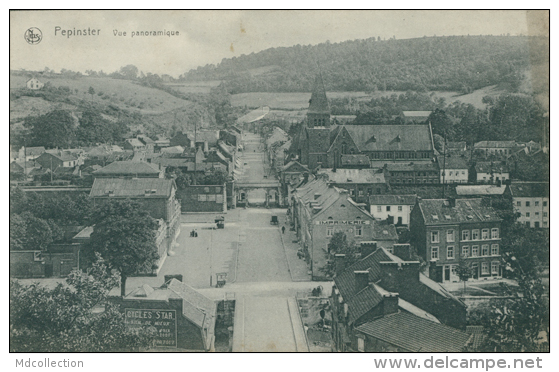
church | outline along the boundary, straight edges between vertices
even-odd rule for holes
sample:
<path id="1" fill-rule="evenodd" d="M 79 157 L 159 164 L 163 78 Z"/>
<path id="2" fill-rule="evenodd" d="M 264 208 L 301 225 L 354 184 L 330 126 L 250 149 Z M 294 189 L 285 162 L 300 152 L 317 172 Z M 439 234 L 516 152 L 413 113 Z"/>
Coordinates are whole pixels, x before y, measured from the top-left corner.
<path id="1" fill-rule="evenodd" d="M 431 126 L 430 124 L 386 125 L 337 125 L 332 123 L 330 110 L 322 77 L 319 73 L 315 80 L 306 117 L 293 141 L 290 149 L 291 157 L 313 170 L 320 166 L 322 168 L 343 168 L 342 159 L 344 155 L 366 155 L 370 162 L 367 167 L 381 168 L 388 163 L 414 163 L 431 162 L 435 155 L 435 151 Z"/>

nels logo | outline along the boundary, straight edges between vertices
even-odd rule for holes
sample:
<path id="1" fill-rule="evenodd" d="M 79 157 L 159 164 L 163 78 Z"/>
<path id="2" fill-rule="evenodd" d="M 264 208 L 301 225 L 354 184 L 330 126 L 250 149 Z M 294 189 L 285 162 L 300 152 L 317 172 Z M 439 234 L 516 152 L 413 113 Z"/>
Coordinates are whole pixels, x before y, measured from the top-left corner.
<path id="1" fill-rule="evenodd" d="M 28 44 L 34 45 L 40 43 L 43 37 L 41 30 L 35 27 L 32 27 L 25 31 L 24 37 Z"/>

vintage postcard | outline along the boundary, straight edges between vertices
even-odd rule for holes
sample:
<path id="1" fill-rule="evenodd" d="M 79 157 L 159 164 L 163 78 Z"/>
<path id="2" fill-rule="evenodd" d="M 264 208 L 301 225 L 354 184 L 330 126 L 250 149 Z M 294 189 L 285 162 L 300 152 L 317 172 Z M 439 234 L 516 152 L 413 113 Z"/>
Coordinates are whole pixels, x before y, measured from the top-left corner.
<path id="1" fill-rule="evenodd" d="M 478 352 L 543 353 L 523 358 L 484 359 L 480 368 L 538 368 L 549 351 L 550 193 L 549 11 L 513 10 L 261 10 L 247 11 L 125 10 L 10 11 L 9 132 L 10 222 L 10 352 L 375 352 L 424 353 L 405 361 L 401 368 L 439 368 L 440 353 Z M 83 366 L 84 360 L 75 353 L 72 357 L 16 358 L 21 367 Z M 471 359 L 453 359 L 452 366 L 471 368 Z M 377 369 L 390 359 L 375 359 Z"/>

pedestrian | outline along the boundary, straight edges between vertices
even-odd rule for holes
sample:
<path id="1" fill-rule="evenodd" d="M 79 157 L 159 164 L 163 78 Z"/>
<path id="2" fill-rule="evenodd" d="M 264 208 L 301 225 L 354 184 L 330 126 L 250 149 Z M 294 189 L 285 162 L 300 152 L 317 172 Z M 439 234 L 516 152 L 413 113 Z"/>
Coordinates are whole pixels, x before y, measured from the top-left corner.
<path id="1" fill-rule="evenodd" d="M 282 226 L 281 231 L 282 229 L 282 234 L 286 233 L 285 232 L 285 226 Z"/>

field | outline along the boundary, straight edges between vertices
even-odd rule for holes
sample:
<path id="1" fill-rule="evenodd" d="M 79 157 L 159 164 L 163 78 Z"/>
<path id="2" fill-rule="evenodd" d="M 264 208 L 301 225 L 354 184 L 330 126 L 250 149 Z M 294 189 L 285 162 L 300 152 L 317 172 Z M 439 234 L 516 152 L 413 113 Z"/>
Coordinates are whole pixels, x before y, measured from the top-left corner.
<path id="1" fill-rule="evenodd" d="M 131 81 L 118 79 L 104 78 L 83 77 L 74 79 L 59 77 L 40 77 L 39 79 L 44 83 L 50 82 L 54 87 L 66 86 L 70 88 L 73 96 L 79 99 L 99 104 L 112 104 L 124 109 L 135 110 L 143 114 L 156 114 L 184 108 L 192 103 L 160 90 L 139 85 Z M 10 80 L 10 88 L 15 89 L 24 87 L 28 78 L 21 76 L 12 76 Z M 13 106 L 14 114 L 26 116 L 23 102 L 16 102 L 23 99 L 23 97 L 11 103 L 11 111 Z M 92 95 L 88 93 L 91 86 L 96 92 Z M 58 103 L 54 103 L 46 102 L 46 105 L 58 105 Z M 31 111 L 26 114 L 32 114 Z"/>
<path id="2" fill-rule="evenodd" d="M 256 108 L 262 106 L 268 106 L 272 109 L 279 110 L 299 110 L 307 108 L 311 93 L 279 93 L 255 92 L 253 93 L 246 93 L 236 94 L 232 96 L 231 102 L 233 106 L 246 106 L 249 108 Z M 487 95 L 496 96 L 504 92 L 498 89 L 494 86 L 479 89 L 469 94 L 462 95 L 456 92 L 433 92 L 435 96 L 445 98 L 447 103 L 458 101 L 471 104 L 478 108 L 482 109 L 486 107 L 482 102 L 482 98 Z M 401 94 L 406 93 L 401 91 L 378 91 L 373 93 L 357 92 L 327 92 L 328 98 L 337 98 L 350 97 L 359 101 L 367 101 L 371 99 L 394 94 Z"/>
<path id="3" fill-rule="evenodd" d="M 185 83 L 171 83 L 165 85 L 175 90 L 184 93 L 205 94 L 209 94 L 211 89 L 218 86 L 222 82 L 217 80 L 212 81 L 189 82 Z"/>

